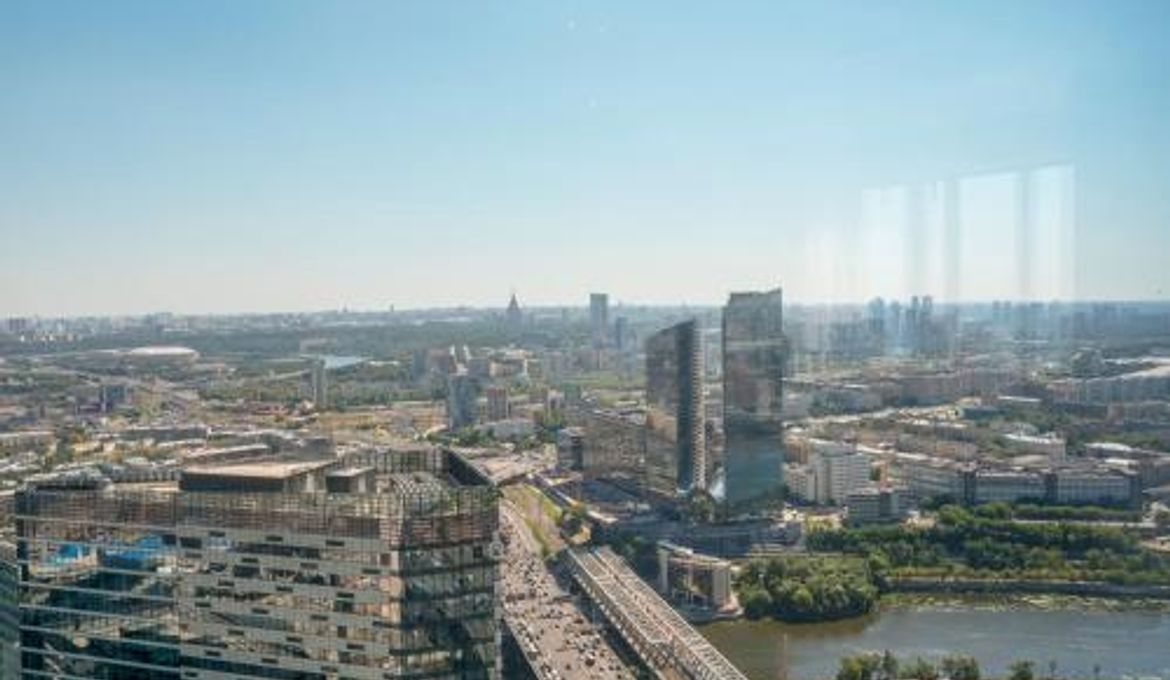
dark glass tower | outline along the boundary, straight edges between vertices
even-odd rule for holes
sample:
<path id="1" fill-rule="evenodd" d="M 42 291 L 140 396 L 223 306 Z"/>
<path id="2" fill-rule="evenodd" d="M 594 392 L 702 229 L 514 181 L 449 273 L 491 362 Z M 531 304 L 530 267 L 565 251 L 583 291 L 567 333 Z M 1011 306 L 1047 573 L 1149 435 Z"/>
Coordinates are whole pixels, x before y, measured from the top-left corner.
<path id="1" fill-rule="evenodd" d="M 780 498 L 783 479 L 782 380 L 788 345 L 782 331 L 782 291 L 778 288 L 767 292 L 732 293 L 723 313 L 724 422 L 725 444 L 722 495 L 727 507 L 734 512 L 751 508 Z"/>
<path id="2" fill-rule="evenodd" d="M 691 320 L 670 327 L 651 336 L 646 343 L 647 404 L 647 449 L 645 458 L 646 486 L 651 492 L 665 496 L 671 496 L 697 488 L 705 488 L 705 445 L 702 397 L 702 358 L 701 343 L 696 322 Z"/>
<path id="3" fill-rule="evenodd" d="M 605 347 L 608 343 L 608 295 L 604 293 L 591 293 L 590 298 L 590 312 L 591 328 L 594 347 L 599 348 Z"/>

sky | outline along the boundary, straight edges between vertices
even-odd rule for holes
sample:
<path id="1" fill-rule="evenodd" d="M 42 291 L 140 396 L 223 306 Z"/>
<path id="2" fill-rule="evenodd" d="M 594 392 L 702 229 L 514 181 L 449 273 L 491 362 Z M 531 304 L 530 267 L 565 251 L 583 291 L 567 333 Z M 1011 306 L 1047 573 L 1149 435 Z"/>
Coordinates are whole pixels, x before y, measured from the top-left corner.
<path id="1" fill-rule="evenodd" d="M 1170 3 L 1153 1 L 903 2 L 469 2 L 129 1 L 7 0 L 0 4 L 0 316 L 232 312 L 504 305 L 513 290 L 524 305 L 583 304 L 594 289 L 629 303 L 719 303 L 729 291 L 784 286 L 788 301 L 837 301 L 934 293 L 937 299 L 1045 298 L 1162 299 L 1170 287 Z"/>

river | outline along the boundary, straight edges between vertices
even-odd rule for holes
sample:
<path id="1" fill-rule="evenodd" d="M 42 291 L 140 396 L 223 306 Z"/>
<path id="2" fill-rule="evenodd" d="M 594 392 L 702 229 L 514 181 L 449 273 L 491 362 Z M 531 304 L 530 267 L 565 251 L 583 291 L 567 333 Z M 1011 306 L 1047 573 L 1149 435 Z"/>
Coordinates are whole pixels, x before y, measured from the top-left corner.
<path id="1" fill-rule="evenodd" d="M 312 359 L 323 360 L 325 364 L 325 369 L 332 370 L 344 368 L 365 362 L 369 359 L 357 356 L 321 354 L 304 355 Z"/>
<path id="2" fill-rule="evenodd" d="M 699 630 L 751 679 L 817 680 L 834 677 L 840 657 L 856 652 L 889 650 L 901 658 L 919 656 L 938 658 L 949 652 L 962 652 L 978 658 L 985 676 L 1005 676 L 1009 664 L 1019 659 L 1035 660 L 1038 676 L 1048 676 L 1049 662 L 1055 659 L 1060 677 L 1092 678 L 1097 664 L 1102 678 L 1155 678 L 1170 680 L 1170 612 L 1164 607 L 1132 607 L 1115 602 L 1072 599 L 1027 599 L 953 598 L 942 600 L 906 598 L 866 618 L 823 624 L 792 625 L 769 621 L 734 621 L 709 624 Z"/>

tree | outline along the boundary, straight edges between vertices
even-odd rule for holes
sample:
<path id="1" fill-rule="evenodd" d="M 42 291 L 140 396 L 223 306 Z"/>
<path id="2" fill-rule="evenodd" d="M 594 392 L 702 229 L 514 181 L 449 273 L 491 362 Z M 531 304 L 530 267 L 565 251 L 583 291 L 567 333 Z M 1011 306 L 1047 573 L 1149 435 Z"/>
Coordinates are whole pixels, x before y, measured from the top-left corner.
<path id="1" fill-rule="evenodd" d="M 895 680 L 898 676 L 899 665 L 897 659 L 887 648 L 882 655 L 881 663 L 880 667 L 883 675 L 886 680 Z"/>
<path id="2" fill-rule="evenodd" d="M 686 514 L 694 521 L 702 523 L 708 523 L 714 520 L 717 510 L 717 505 L 713 497 L 705 491 L 696 489 L 692 491 L 688 499 Z"/>
<path id="3" fill-rule="evenodd" d="M 773 607 L 772 599 L 767 590 L 760 586 L 748 586 L 740 589 L 738 596 L 746 616 L 750 619 L 758 619 L 770 614 Z"/>
<path id="4" fill-rule="evenodd" d="M 1164 533 L 1170 529 L 1170 510 L 1160 509 L 1154 514 L 1154 522 L 1159 532 Z"/>
<path id="5" fill-rule="evenodd" d="M 993 519 L 1010 519 L 1012 516 L 1012 507 L 1006 503 L 1000 502 L 992 502 L 978 508 L 978 512 L 982 516 Z"/>
<path id="6" fill-rule="evenodd" d="M 942 659 L 941 666 L 943 674 L 951 680 L 980 680 L 980 670 L 978 662 L 971 656 L 955 654 L 946 656 Z"/>
<path id="7" fill-rule="evenodd" d="M 840 662 L 840 668 L 836 676 L 837 680 L 874 680 L 881 665 L 882 657 L 873 653 L 865 653 L 842 658 Z"/>
<path id="8" fill-rule="evenodd" d="M 909 680 L 938 680 L 938 671 L 936 667 L 927 660 L 921 657 L 916 657 L 903 667 L 900 677 Z"/>
<path id="9" fill-rule="evenodd" d="M 747 590 L 753 588 L 765 590 L 772 601 L 771 615 L 781 620 L 800 622 L 833 620 L 861 615 L 870 612 L 877 601 L 878 591 L 864 562 L 854 558 L 808 557 L 781 557 L 749 563 L 737 579 L 736 584 L 742 601 Z"/>
<path id="10" fill-rule="evenodd" d="M 1009 680 L 1034 680 L 1035 676 L 1035 665 L 1033 661 L 1020 660 L 1012 663 L 1009 668 Z"/>
<path id="11" fill-rule="evenodd" d="M 58 466 L 70 463 L 75 459 L 75 454 L 74 445 L 75 439 L 72 437 L 59 439 L 54 452 L 47 464 L 47 469 L 52 469 Z"/>
<path id="12" fill-rule="evenodd" d="M 870 553 L 867 559 L 867 566 L 871 573 L 876 577 L 884 576 L 886 572 L 890 569 L 890 560 L 884 552 L 879 549 Z"/>
<path id="13" fill-rule="evenodd" d="M 576 535 L 580 532 L 586 521 L 588 511 L 585 505 L 580 503 L 576 503 L 571 505 L 568 511 L 563 513 L 561 520 L 562 527 L 567 535 L 571 537 Z"/>
<path id="14" fill-rule="evenodd" d="M 855 656 L 851 656 L 840 659 L 840 667 L 836 676 L 836 680 L 869 680 L 865 676 L 860 660 Z"/>

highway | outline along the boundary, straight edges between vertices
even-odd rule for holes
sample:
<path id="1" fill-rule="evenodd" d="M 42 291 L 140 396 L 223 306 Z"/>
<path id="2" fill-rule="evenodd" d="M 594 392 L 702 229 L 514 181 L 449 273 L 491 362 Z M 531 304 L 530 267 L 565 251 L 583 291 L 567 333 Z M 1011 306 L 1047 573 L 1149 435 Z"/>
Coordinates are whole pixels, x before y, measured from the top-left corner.
<path id="1" fill-rule="evenodd" d="M 501 528 L 508 538 L 502 572 L 504 618 L 515 636 L 522 651 L 540 680 L 603 680 L 634 679 L 635 675 L 618 656 L 602 634 L 603 625 L 590 622 L 579 601 L 562 588 L 541 558 L 539 546 L 516 509 L 507 502 L 501 502 Z"/>

